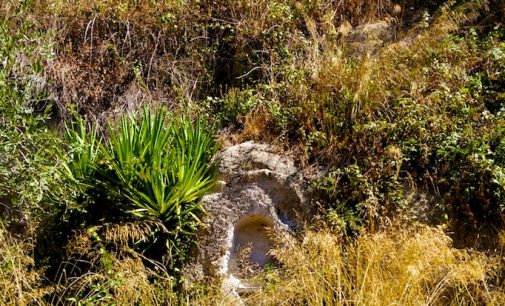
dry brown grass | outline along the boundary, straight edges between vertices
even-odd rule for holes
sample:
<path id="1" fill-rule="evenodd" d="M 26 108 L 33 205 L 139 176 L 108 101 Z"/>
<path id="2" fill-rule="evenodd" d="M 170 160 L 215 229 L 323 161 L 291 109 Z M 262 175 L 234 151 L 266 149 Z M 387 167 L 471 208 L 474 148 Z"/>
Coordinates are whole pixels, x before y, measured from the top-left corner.
<path id="1" fill-rule="evenodd" d="M 440 229 L 422 226 L 374 234 L 364 234 L 349 244 L 343 241 L 339 236 L 326 231 L 316 232 L 308 231 L 300 241 L 285 236 L 280 242 L 281 246 L 272 252 L 279 261 L 280 268 L 260 275 L 254 280 L 262 282 L 263 287 L 260 292 L 244 297 L 245 305 L 502 305 L 505 301 L 505 285 L 497 281 L 504 268 L 496 256 L 487 256 L 482 253 L 468 250 L 459 250 L 451 247 L 451 239 Z M 226 296 L 208 296 L 201 297 L 206 304 L 232 305 L 237 302 Z"/>
<path id="2" fill-rule="evenodd" d="M 147 268 L 140 257 L 119 258 L 112 254 L 100 260 L 107 260 L 107 266 L 103 266 L 98 269 L 67 280 L 58 287 L 63 290 L 51 298 L 51 305 L 79 305 L 83 304 L 96 305 L 110 304 L 127 305 L 175 305 L 177 300 L 172 285 L 172 280 L 169 276 L 161 277 L 158 273 L 151 269 Z M 153 278 L 157 278 L 154 284 Z"/>
<path id="3" fill-rule="evenodd" d="M 92 231 L 78 234 L 69 245 L 67 251 L 75 256 L 62 263 L 58 282 L 51 284 L 45 279 L 43 271 L 34 268 L 35 263 L 32 256 L 33 246 L 28 242 L 15 238 L 5 230 L 3 223 L 0 222 L 0 305 L 74 305 L 79 304 L 92 305 L 105 304 L 130 305 L 134 304 L 147 305 L 177 305 L 177 299 L 173 289 L 173 280 L 164 270 L 162 265 L 152 261 L 150 267 L 146 267 L 146 258 L 126 247 L 127 242 L 142 240 L 155 225 L 140 223 L 136 223 L 113 226 L 103 230 L 103 242 L 116 243 L 118 248 L 113 252 L 106 251 L 101 241 L 97 241 Z M 86 266 L 86 272 L 81 274 L 77 271 Z"/>
<path id="4" fill-rule="evenodd" d="M 389 0 L 359 1 L 302 1 L 282 0 L 253 2 L 245 0 L 235 1 L 232 6 L 226 1 L 158 1 L 108 0 L 104 1 L 90 0 L 72 1 L 35 1 L 28 18 L 34 21 L 40 29 L 55 33 L 55 58 L 46 68 L 52 81 L 51 90 L 61 102 L 60 114 L 66 116 L 74 104 L 80 112 L 105 120 L 110 113 L 138 107 L 142 103 L 154 100 L 173 106 L 194 102 L 208 95 L 219 94 L 219 86 L 242 85 L 241 76 L 253 71 L 248 79 L 257 78 L 264 82 L 272 79 L 277 75 L 273 68 L 283 62 L 278 52 L 279 42 L 278 34 L 302 40 L 304 31 L 309 31 L 313 37 L 332 36 L 339 24 L 345 20 L 357 25 L 394 14 L 394 3 Z"/>
<path id="5" fill-rule="evenodd" d="M 504 266 L 502 254 L 489 255 L 471 250 L 453 249 L 451 240 L 441 229 L 424 226 L 409 226 L 372 234 L 363 233 L 356 241 L 346 241 L 340 235 L 324 230 L 317 232 L 308 230 L 298 239 L 290 236 L 278 237 L 278 246 L 271 252 L 278 262 L 276 268 L 253 274 L 250 280 L 262 285 L 261 291 L 242 297 L 246 305 L 502 305 L 505 301 Z M 27 250 L 27 245 L 15 240 L 4 231 L 0 231 L 0 269 L 0 297 L 3 305 L 29 305 L 90 303 L 94 304 L 113 303 L 128 305 L 139 303 L 143 305 L 237 305 L 236 297 L 221 294 L 219 283 L 213 280 L 206 284 L 196 284 L 187 291 L 175 294 L 171 277 L 157 268 L 148 268 L 141 256 L 124 248 L 111 253 L 102 249 L 97 241 L 84 233 L 74 240 L 75 247 L 86 254 L 81 260 L 87 259 L 93 268 L 80 275 L 60 279 L 60 283 L 41 290 L 42 275 L 32 268 L 33 262 Z M 139 225 L 126 225 L 122 228 L 105 229 L 103 237 L 112 241 L 135 239 L 142 237 L 134 233 L 124 233 L 136 229 Z M 52 292 L 58 293 L 50 298 Z"/>
<path id="6" fill-rule="evenodd" d="M 147 221 L 91 227 L 76 234 L 66 247 L 67 258 L 61 264 L 58 274 L 58 281 L 54 284 L 55 294 L 47 297 L 51 305 L 96 305 L 100 304 L 137 305 L 174 305 L 178 302 L 174 287 L 174 280 L 163 264 L 147 257 L 133 249 L 132 245 L 148 240 L 154 230 L 165 230 L 161 223 Z"/>
<path id="7" fill-rule="evenodd" d="M 34 262 L 31 256 L 32 246 L 30 243 L 13 237 L 5 228 L 2 221 L 0 219 L 0 305 L 44 305 L 43 296 L 52 291 L 48 288 L 41 288 L 41 284 L 43 280 L 43 273 L 34 268 Z"/>

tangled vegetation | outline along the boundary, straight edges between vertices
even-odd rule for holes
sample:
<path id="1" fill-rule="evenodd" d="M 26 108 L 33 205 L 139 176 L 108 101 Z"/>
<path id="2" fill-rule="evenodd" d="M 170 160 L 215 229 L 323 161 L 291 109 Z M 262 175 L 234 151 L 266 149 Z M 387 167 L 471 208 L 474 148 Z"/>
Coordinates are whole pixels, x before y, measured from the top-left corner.
<path id="1" fill-rule="evenodd" d="M 502 305 L 505 301 L 503 242 L 505 198 L 505 6 L 501 0 L 423 1 L 240 0 L 228 1 L 41 0 L 37 1 L 6 0 L 0 6 L 0 304 L 150 305 L 236 303 L 220 293 L 215 281 L 186 287 L 181 268 L 190 255 L 192 235 L 201 228 L 201 197 L 214 186 L 214 157 L 219 144 L 232 144 L 247 140 L 267 142 L 287 151 L 307 173 L 321 172 L 311 183 L 312 204 L 319 212 L 296 237 L 282 237 L 272 254 L 280 264 L 250 277 L 262 284 L 262 290 L 243 299 L 246 304 L 367 304 Z"/>

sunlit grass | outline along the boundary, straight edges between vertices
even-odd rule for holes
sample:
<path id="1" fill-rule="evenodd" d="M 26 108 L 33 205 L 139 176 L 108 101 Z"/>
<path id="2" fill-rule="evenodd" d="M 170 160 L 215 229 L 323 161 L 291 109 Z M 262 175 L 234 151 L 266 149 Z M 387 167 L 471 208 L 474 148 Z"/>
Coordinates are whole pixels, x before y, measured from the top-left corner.
<path id="1" fill-rule="evenodd" d="M 411 226 L 374 234 L 363 233 L 356 241 L 347 241 L 339 235 L 324 230 L 319 232 L 308 231 L 299 240 L 292 237 L 281 237 L 272 253 L 278 262 L 278 267 L 253 276 L 253 280 L 262 284 L 262 289 L 256 293 L 243 297 L 246 305 L 503 305 L 505 298 L 504 284 L 497 281 L 504 268 L 499 262 L 497 257 L 490 257 L 475 251 L 453 249 L 451 239 L 439 228 Z M 210 305 L 217 304 L 232 305 L 237 302 L 228 296 L 216 294 L 200 297 L 203 303 Z"/>

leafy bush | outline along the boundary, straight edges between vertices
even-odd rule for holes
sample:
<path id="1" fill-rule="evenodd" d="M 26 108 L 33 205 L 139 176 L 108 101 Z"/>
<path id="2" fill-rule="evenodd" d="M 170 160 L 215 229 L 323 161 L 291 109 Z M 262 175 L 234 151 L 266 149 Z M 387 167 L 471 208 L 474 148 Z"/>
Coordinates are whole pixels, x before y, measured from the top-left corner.
<path id="1" fill-rule="evenodd" d="M 327 176 L 321 178 L 313 184 L 315 196 L 315 202 L 322 204 L 325 211 L 328 223 L 339 231 L 343 230 L 352 233 L 358 232 L 367 221 L 366 218 L 367 209 L 366 204 L 368 199 L 371 195 L 372 189 L 357 165 L 350 165 L 350 166 L 330 172 Z"/>
<path id="2" fill-rule="evenodd" d="M 12 4 L 12 9 L 3 10 L 6 3 L 1 3 L 0 8 L 0 201 L 0 216 L 8 229 L 22 232 L 27 229 L 32 222 L 41 218 L 50 213 L 51 208 L 47 200 L 51 191 L 58 193 L 62 202 L 72 201 L 72 192 L 68 190 L 58 171 L 60 160 L 62 143 L 60 135 L 48 127 L 54 106 L 46 90 L 46 76 L 42 64 L 51 60 L 53 36 L 45 32 L 33 31 L 30 21 L 22 18 L 29 5 L 25 3 Z"/>
<path id="3" fill-rule="evenodd" d="M 207 99 L 210 103 L 214 111 L 216 117 L 215 119 L 219 124 L 221 126 L 226 127 L 232 123 L 243 121 L 243 117 L 255 109 L 261 102 L 261 98 L 256 95 L 254 91 L 250 89 L 241 91 L 233 88 L 228 91 L 224 97 L 220 98 L 216 98 L 208 97 Z"/>

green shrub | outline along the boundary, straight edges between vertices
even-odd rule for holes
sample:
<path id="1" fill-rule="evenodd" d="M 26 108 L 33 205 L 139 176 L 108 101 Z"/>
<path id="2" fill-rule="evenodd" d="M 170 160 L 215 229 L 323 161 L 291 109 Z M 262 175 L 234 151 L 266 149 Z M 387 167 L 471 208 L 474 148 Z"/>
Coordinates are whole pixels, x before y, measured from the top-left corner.
<path id="1" fill-rule="evenodd" d="M 47 198 L 51 191 L 57 192 L 61 197 L 61 201 L 67 201 L 72 198 L 60 178 L 57 170 L 61 148 L 61 137 L 48 127 L 54 106 L 47 94 L 45 75 L 41 63 L 50 60 L 52 51 L 52 36 L 45 32 L 32 31 L 31 22 L 22 17 L 29 4 L 17 3 L 7 10 L 3 9 L 6 4 L 2 3 L 0 7 L 0 204 L 0 215 L 8 229 L 20 229 L 29 225 L 34 218 L 39 218 L 47 214 L 50 209 Z"/>
<path id="2" fill-rule="evenodd" d="M 215 114 L 216 120 L 220 126 L 224 127 L 242 121 L 241 119 L 256 108 L 261 104 L 261 98 L 253 89 L 240 90 L 232 87 L 222 98 L 216 98 L 208 97 L 207 100 L 211 105 L 210 105 L 213 109 Z"/>
<path id="3" fill-rule="evenodd" d="M 350 165 L 350 166 L 332 171 L 314 183 L 312 187 L 315 195 L 315 201 L 322 205 L 326 212 L 327 222 L 337 230 L 343 230 L 349 233 L 357 233 L 366 223 L 366 217 L 367 209 L 366 204 L 372 193 L 372 188 L 361 171 L 358 165 Z"/>
<path id="4" fill-rule="evenodd" d="M 198 219 L 195 213 L 202 210 L 199 201 L 204 194 L 212 188 L 215 182 L 212 159 L 217 149 L 216 143 L 204 124 L 199 120 L 194 124 L 188 119 L 181 117 L 167 119 L 167 113 L 161 109 L 153 113 L 146 107 L 140 119 L 133 116 L 124 116 L 121 120 L 119 130 L 111 128 L 108 145 L 104 146 L 105 162 L 106 168 L 101 171 L 103 175 L 102 181 L 109 193 L 116 197 L 122 197 L 132 204 L 130 212 L 139 217 L 156 219 L 170 225 L 170 229 L 179 230 L 193 226 Z"/>
<path id="5" fill-rule="evenodd" d="M 88 255 L 68 248 L 62 253 L 62 248 L 76 239 L 75 232 L 90 231 L 104 225 L 112 227 L 133 224 L 142 224 L 130 230 L 141 229 L 137 232 L 124 232 L 118 240 L 112 239 L 100 244 L 100 256 L 127 250 L 123 255 L 127 258 L 146 259 L 145 265 L 160 264 L 176 279 L 179 274 L 177 269 L 186 258 L 192 245 L 191 234 L 195 233 L 201 223 L 198 216 L 202 213 L 201 199 L 216 183 L 213 158 L 218 149 L 211 130 L 202 120 L 193 121 L 187 118 L 170 114 L 162 108 L 153 111 L 147 106 L 142 113 L 125 114 L 120 120 L 118 126 L 110 123 L 107 139 L 99 138 L 96 128 L 90 125 L 88 129 L 81 118 L 66 127 L 65 133 L 68 153 L 60 175 L 67 177 L 79 192 L 75 194 L 75 207 L 60 203 L 55 195 L 53 217 L 46 224 L 42 232 L 52 237 L 51 241 L 42 242 L 41 256 L 52 268 L 50 277 L 56 280 L 62 277 L 79 277 L 72 268 L 65 276 L 54 270 L 60 261 L 64 266 L 71 265 L 80 265 L 84 262 L 93 262 L 97 258 L 86 259 Z M 85 264 L 81 269 L 99 273 L 104 266 L 98 264 Z M 102 292 L 98 283 L 95 292 L 98 297 L 110 291 Z M 69 282 L 61 285 L 73 287 Z"/>

